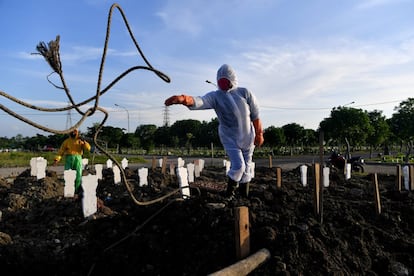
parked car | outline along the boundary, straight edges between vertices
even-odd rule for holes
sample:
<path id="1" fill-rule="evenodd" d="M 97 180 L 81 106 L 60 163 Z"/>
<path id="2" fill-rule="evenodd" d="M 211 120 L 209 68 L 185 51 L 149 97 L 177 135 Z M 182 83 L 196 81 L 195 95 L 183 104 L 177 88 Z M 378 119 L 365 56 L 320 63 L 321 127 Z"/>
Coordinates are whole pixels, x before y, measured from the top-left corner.
<path id="1" fill-rule="evenodd" d="M 43 151 L 48 152 L 52 152 L 56 150 L 53 146 L 49 145 L 45 145 L 43 148 Z"/>

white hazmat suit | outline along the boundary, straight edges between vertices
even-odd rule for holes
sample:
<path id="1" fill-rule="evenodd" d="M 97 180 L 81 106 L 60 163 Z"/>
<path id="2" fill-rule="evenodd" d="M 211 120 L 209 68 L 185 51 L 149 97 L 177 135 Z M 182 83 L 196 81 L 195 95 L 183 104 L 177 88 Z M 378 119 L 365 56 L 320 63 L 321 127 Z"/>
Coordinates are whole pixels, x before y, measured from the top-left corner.
<path id="1" fill-rule="evenodd" d="M 165 105 L 178 104 L 183 104 L 192 110 L 214 109 L 216 113 L 219 123 L 218 131 L 221 142 L 230 160 L 230 168 L 228 172 L 229 182 L 233 182 L 236 187 L 238 183 L 247 183 L 251 181 L 252 177 L 252 160 L 255 144 L 259 146 L 263 145 L 263 132 L 259 115 L 259 107 L 255 96 L 247 88 L 238 87 L 238 81 L 234 70 L 229 65 L 225 64 L 217 70 L 217 81 L 219 89 L 214 91 L 209 92 L 203 96 L 197 96 L 195 97 L 183 95 L 171 97 L 165 101 Z M 225 84 L 223 85 L 223 79 Z"/>

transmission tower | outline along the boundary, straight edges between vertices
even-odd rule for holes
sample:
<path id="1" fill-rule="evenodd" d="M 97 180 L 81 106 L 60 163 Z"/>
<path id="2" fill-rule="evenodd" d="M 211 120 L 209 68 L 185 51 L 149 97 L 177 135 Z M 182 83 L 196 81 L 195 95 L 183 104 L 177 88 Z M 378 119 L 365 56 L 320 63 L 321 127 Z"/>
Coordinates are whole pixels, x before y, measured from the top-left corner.
<path id="1" fill-rule="evenodd" d="M 71 109 L 68 109 L 67 113 L 66 124 L 66 129 L 68 129 L 72 127 Z M 68 106 L 70 106 L 71 105 L 69 101 Z"/>
<path id="2" fill-rule="evenodd" d="M 164 117 L 163 122 L 163 126 L 168 127 L 169 125 L 169 111 L 168 106 L 164 106 L 163 119 Z"/>

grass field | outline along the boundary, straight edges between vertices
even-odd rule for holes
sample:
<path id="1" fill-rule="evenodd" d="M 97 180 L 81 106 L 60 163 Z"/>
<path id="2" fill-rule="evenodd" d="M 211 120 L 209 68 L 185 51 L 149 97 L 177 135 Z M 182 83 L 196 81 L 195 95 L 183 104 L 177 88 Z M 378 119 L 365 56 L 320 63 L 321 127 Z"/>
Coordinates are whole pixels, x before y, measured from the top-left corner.
<path id="1" fill-rule="evenodd" d="M 0 167 L 21 167 L 30 166 L 30 162 L 31 158 L 36 157 L 42 157 L 46 159 L 48 164 L 51 165 L 56 155 L 56 152 L 21 152 L 18 151 L 14 152 L 0 152 Z M 88 153 L 83 156 L 83 158 L 87 158 L 95 163 L 106 163 L 108 157 L 105 155 L 95 155 L 91 153 Z M 144 163 L 147 161 L 141 156 L 128 156 L 128 163 Z M 114 155 L 113 157 L 120 162 L 125 157 L 120 155 Z M 64 163 L 64 159 L 60 163 L 62 166 Z"/>

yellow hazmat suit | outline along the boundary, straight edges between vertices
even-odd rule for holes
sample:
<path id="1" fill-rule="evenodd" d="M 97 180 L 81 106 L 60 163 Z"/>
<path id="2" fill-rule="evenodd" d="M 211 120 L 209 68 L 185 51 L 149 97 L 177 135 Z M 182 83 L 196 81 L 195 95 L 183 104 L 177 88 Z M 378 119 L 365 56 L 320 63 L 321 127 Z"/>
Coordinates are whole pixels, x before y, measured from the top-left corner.
<path id="1" fill-rule="evenodd" d="M 62 144 L 59 150 L 57 155 L 54 160 L 54 164 L 57 164 L 62 158 L 62 156 L 65 156 L 65 170 L 70 170 L 68 169 L 76 170 L 75 193 L 78 192 L 81 185 L 82 169 L 82 156 L 84 151 L 90 151 L 91 147 L 89 143 L 83 139 L 79 138 L 79 134 L 78 130 L 74 130 L 70 135 L 70 137 L 65 140 Z"/>

